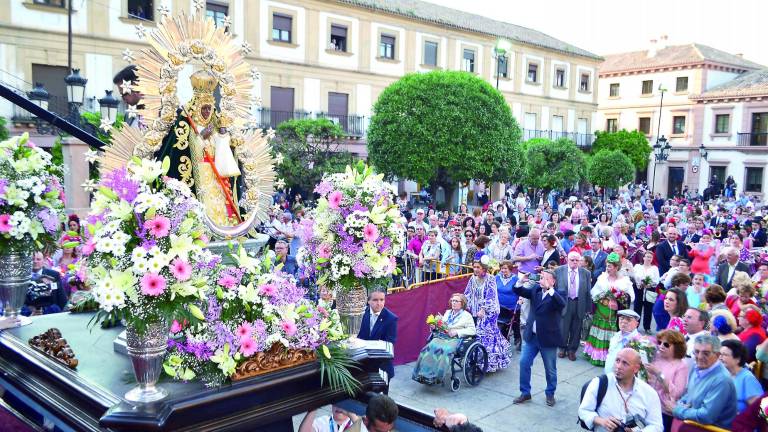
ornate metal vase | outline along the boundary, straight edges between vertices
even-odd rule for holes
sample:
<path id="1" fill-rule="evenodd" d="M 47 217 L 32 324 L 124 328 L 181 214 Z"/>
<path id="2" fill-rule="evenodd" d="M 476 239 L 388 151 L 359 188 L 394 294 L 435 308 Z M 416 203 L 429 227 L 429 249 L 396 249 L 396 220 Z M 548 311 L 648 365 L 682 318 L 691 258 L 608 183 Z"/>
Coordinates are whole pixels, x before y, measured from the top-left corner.
<path id="1" fill-rule="evenodd" d="M 336 300 L 336 306 L 343 326 L 346 333 L 350 336 L 356 337 L 359 333 L 363 317 L 367 303 L 367 297 L 366 290 L 361 287 L 357 287 L 348 292 L 338 294 Z"/>
<path id="2" fill-rule="evenodd" d="M 32 250 L 5 254 L 0 256 L 0 301 L 3 307 L 3 317 L 12 317 L 20 319 L 22 326 L 31 322 L 28 318 L 19 315 L 21 309 L 24 304 L 31 280 L 32 268 Z"/>
<path id="3" fill-rule="evenodd" d="M 166 352 L 170 325 L 164 321 L 156 323 L 148 323 L 143 334 L 139 334 L 133 326 L 128 326 L 126 331 L 127 337 L 127 351 L 132 363 L 134 372 L 138 386 L 125 393 L 125 399 L 132 402 L 146 403 L 156 401 L 164 398 L 168 395 L 167 391 L 155 385 L 161 375 L 164 356 Z"/>

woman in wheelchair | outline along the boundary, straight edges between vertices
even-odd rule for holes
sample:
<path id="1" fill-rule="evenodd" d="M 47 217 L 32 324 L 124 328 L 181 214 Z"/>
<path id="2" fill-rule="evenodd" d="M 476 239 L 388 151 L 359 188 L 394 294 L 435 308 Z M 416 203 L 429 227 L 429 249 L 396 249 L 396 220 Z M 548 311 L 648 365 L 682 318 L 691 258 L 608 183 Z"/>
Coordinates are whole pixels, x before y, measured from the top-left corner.
<path id="1" fill-rule="evenodd" d="M 467 297 L 460 293 L 454 293 L 449 300 L 450 308 L 443 314 L 442 319 L 446 326 L 445 332 L 434 328 L 428 344 L 422 349 L 412 374 L 412 379 L 423 384 L 438 384 L 443 382 L 447 371 L 451 370 L 451 364 L 455 353 L 459 350 L 464 338 L 472 337 L 477 333 L 472 315 L 465 310 L 467 303 Z"/>

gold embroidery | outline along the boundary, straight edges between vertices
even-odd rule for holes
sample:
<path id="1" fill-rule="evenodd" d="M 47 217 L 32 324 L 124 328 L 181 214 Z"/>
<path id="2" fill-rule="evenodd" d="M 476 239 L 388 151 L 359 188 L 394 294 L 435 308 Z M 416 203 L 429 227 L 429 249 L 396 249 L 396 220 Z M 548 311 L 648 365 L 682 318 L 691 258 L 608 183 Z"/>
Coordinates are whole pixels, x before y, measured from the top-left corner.
<path id="1" fill-rule="evenodd" d="M 177 138 L 177 140 L 173 147 L 179 150 L 186 150 L 188 147 L 188 141 L 190 130 L 191 129 L 189 125 L 186 121 L 180 121 L 179 126 L 174 129 L 174 132 Z"/>
<path id="2" fill-rule="evenodd" d="M 180 163 L 178 169 L 182 181 L 189 187 L 193 187 L 195 183 L 194 179 L 192 175 L 192 163 L 189 157 L 185 156 L 182 156 L 179 161 Z"/>

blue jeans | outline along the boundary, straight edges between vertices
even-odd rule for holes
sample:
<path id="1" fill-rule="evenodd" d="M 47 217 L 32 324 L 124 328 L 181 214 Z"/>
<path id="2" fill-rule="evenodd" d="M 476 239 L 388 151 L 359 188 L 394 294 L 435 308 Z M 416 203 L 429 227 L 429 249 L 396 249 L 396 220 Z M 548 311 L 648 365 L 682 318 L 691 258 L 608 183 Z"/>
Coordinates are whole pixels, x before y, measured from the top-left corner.
<path id="1" fill-rule="evenodd" d="M 531 396 L 531 368 L 536 355 L 540 353 L 544 364 L 547 386 L 545 392 L 547 396 L 554 396 L 556 390 L 557 382 L 556 353 L 558 347 L 541 347 L 536 336 L 530 341 L 523 341 L 522 350 L 520 360 L 520 387 L 521 395 Z"/>

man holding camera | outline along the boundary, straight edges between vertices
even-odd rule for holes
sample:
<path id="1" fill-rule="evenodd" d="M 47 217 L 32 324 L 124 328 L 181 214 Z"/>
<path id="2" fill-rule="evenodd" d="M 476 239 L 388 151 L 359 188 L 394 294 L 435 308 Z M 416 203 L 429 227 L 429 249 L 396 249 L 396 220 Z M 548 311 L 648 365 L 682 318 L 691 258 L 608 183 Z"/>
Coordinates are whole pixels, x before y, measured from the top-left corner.
<path id="1" fill-rule="evenodd" d="M 660 399 L 657 393 L 651 386 L 635 377 L 642 365 L 640 356 L 634 349 L 625 348 L 617 353 L 612 373 L 607 374 L 607 385 L 605 394 L 601 403 L 597 407 L 597 398 L 599 382 L 599 377 L 594 378 L 587 387 L 578 410 L 579 417 L 587 427 L 597 432 L 616 432 L 629 431 L 662 432 L 663 428 Z"/>

